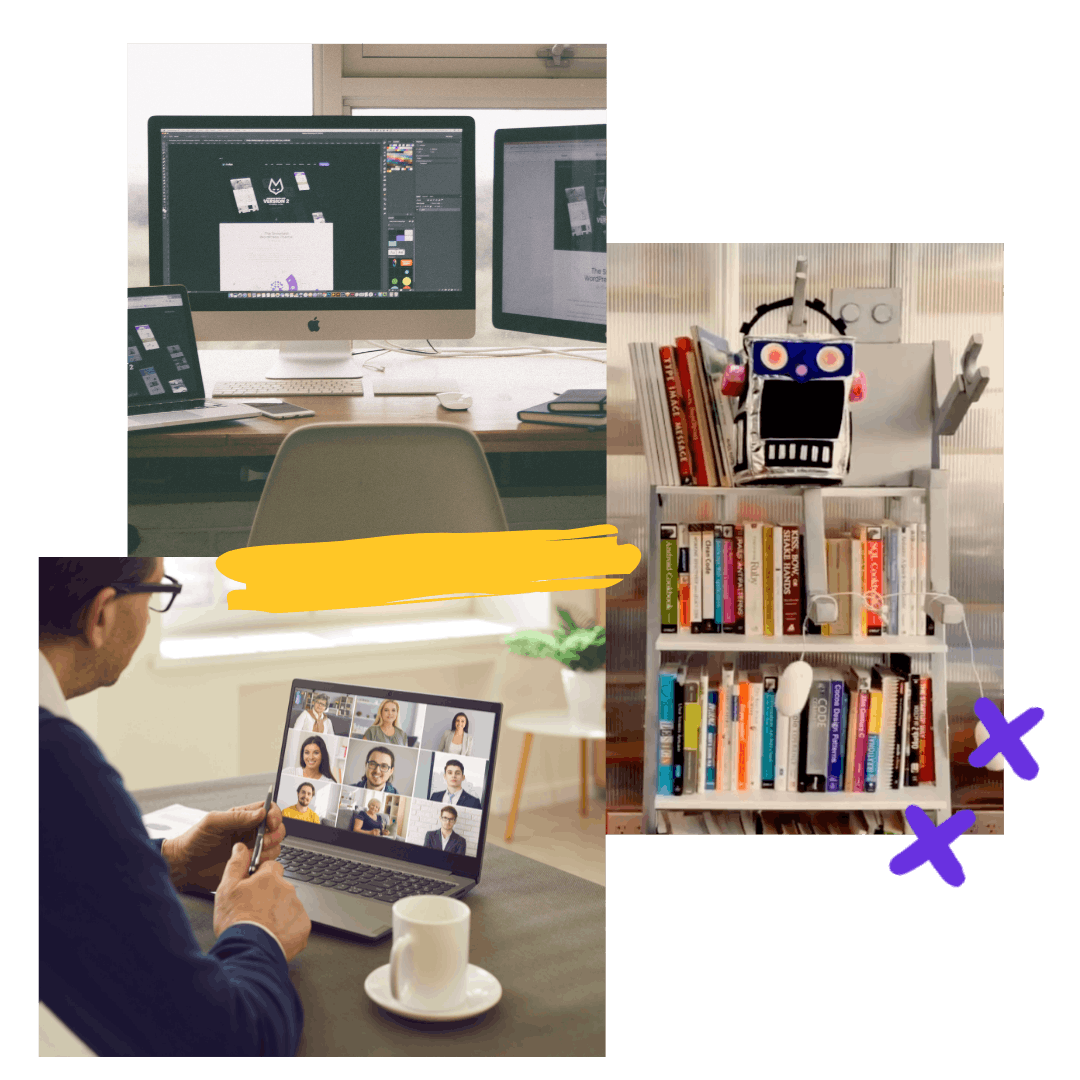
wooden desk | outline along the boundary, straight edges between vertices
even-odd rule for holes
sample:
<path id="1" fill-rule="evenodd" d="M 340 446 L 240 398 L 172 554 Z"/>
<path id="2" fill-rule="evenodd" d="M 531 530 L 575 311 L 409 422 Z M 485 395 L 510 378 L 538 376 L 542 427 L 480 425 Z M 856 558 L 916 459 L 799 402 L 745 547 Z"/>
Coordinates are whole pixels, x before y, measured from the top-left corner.
<path id="1" fill-rule="evenodd" d="M 606 451 L 606 432 L 518 422 L 516 412 L 542 402 L 567 389 L 605 388 L 606 365 L 593 361 L 546 355 L 481 358 L 420 358 L 393 354 L 375 357 L 375 362 L 386 365 L 386 375 L 404 375 L 415 370 L 419 377 L 451 378 L 475 400 L 469 411 L 444 410 L 434 397 L 296 397 L 295 402 L 315 411 L 314 417 L 280 421 L 262 417 L 130 434 L 129 458 L 216 458 L 273 456 L 288 432 L 306 424 L 347 421 L 372 423 L 434 421 L 461 425 L 474 432 L 486 453 L 545 451 Z M 205 386 L 209 393 L 216 382 L 261 379 L 273 360 L 272 352 L 261 350 L 223 350 L 207 348 L 199 351 Z"/>

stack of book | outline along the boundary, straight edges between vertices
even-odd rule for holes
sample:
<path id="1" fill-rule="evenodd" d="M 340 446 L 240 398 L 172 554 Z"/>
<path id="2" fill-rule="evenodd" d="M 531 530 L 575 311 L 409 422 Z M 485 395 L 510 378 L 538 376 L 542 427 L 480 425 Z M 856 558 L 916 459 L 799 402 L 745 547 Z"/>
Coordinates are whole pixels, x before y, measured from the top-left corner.
<path id="1" fill-rule="evenodd" d="M 750 792 L 769 788 L 791 792 L 826 792 L 873 793 L 886 786 L 891 789 L 934 782 L 932 678 L 910 672 L 910 657 L 893 653 L 890 666 L 850 667 L 844 671 L 816 668 L 810 696 L 800 716 L 786 717 L 777 713 L 775 702 L 780 666 L 766 663 L 760 670 L 737 672 L 734 663 L 725 663 L 720 677 L 710 677 L 704 665 L 667 664 L 660 667 L 658 795 L 686 795 L 710 791 Z"/>
<path id="2" fill-rule="evenodd" d="M 673 346 L 634 342 L 630 346 L 631 366 L 650 475 L 660 485 L 733 486 L 734 436 L 731 409 L 720 388 L 720 377 L 711 374 L 712 356 L 726 361 L 726 356 L 713 343 L 719 341 L 695 325 L 690 336 L 677 338 Z"/>
<path id="3" fill-rule="evenodd" d="M 552 400 L 517 413 L 518 419 L 524 422 L 558 425 L 580 426 L 592 430 L 606 429 L 606 390 L 585 390 L 568 390 Z"/>

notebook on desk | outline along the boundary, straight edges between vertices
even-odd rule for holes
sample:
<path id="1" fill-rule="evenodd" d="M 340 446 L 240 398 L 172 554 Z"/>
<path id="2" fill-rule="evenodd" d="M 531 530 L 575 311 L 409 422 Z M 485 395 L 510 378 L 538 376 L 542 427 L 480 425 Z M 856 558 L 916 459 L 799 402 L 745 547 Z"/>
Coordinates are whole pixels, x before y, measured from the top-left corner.
<path id="1" fill-rule="evenodd" d="M 312 921 L 373 940 L 391 932 L 391 907 L 398 898 L 418 894 L 464 896 L 479 882 L 490 806 L 494 761 L 502 706 L 498 703 L 296 679 L 291 687 L 275 785 L 275 801 L 284 813 L 287 836 L 278 858 Z"/>
<path id="2" fill-rule="evenodd" d="M 141 431 L 182 425 L 261 416 L 259 411 L 246 404 L 212 401 L 205 396 L 187 290 L 179 285 L 132 288 L 128 289 L 128 431 Z"/>

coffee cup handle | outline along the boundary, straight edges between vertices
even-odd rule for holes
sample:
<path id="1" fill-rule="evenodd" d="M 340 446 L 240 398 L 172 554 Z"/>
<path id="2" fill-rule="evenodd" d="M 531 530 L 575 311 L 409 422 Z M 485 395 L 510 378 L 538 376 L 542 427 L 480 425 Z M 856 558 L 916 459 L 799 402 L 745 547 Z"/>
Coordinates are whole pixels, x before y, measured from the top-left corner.
<path id="1" fill-rule="evenodd" d="M 394 940 L 391 952 L 389 965 L 390 973 L 390 988 L 392 997 L 398 1001 L 402 1000 L 399 990 L 398 968 L 405 949 L 411 945 L 412 940 L 410 935 L 404 935 Z"/>

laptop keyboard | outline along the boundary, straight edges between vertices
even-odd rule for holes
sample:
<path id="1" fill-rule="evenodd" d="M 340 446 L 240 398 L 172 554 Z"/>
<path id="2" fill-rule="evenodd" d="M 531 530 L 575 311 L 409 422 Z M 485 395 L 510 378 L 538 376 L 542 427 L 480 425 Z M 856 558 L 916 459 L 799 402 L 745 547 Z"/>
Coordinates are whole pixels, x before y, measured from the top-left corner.
<path id="1" fill-rule="evenodd" d="M 282 847 L 278 857 L 286 878 L 303 881 L 390 903 L 407 896 L 416 895 L 443 895 L 455 890 L 456 886 L 452 883 L 329 856 L 301 849 Z"/>

